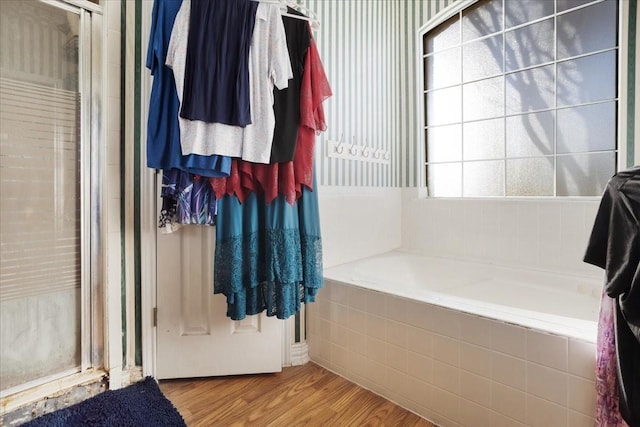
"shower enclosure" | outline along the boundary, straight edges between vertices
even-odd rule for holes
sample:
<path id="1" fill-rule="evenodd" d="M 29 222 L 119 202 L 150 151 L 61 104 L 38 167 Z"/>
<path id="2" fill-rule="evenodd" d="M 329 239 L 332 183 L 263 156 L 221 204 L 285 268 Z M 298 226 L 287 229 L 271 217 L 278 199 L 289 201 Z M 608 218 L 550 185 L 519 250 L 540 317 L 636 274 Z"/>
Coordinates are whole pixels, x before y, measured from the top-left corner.
<path id="1" fill-rule="evenodd" d="M 3 0 L 0 4 L 0 347 L 0 397 L 5 397 L 102 365 L 102 323 L 99 317 L 101 261 L 100 252 L 100 163 L 96 147 L 100 137 L 101 98 L 100 94 L 102 21 L 99 7 L 87 1 Z"/>

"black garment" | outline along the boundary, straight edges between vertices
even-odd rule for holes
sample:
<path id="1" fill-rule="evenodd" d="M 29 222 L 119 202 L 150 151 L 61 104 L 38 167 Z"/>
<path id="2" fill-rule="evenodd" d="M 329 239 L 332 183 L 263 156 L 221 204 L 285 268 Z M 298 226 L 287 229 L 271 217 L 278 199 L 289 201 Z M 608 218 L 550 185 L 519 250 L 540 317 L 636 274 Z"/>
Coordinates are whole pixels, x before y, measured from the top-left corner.
<path id="1" fill-rule="evenodd" d="M 640 427 L 640 167 L 636 167 L 631 170 L 620 172 L 610 179 L 604 192 L 589 241 L 584 261 L 605 269 L 605 290 L 608 296 L 616 300 L 615 335 L 618 372 L 620 414 L 630 427 Z"/>
<path id="2" fill-rule="evenodd" d="M 293 161 L 300 120 L 300 93 L 304 70 L 306 54 L 311 42 L 309 23 L 304 20 L 282 16 L 293 75 L 286 89 L 280 90 L 274 87 L 274 102 L 275 124 L 270 163 Z M 291 8 L 288 8 L 286 13 L 304 16 Z"/>
<path id="3" fill-rule="evenodd" d="M 180 116 L 186 119 L 240 126 L 244 127 L 251 123 L 249 73 L 249 50 L 252 38 L 258 2 L 247 0 L 192 0 L 182 102 Z"/>

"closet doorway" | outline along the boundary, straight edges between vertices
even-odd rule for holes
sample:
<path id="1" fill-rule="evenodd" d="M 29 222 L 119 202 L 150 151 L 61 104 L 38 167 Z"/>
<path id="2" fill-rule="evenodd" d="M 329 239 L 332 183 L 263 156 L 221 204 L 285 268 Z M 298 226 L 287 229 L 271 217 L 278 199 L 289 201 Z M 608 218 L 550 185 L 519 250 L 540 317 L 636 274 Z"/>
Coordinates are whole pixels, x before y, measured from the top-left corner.
<path id="1" fill-rule="evenodd" d="M 171 234 L 157 233 L 157 373 L 158 379 L 214 376 L 274 372 L 282 371 L 282 321 L 262 314 L 247 317 L 241 321 L 233 321 L 226 316 L 226 298 L 222 295 L 213 295 L 213 256 L 215 241 L 215 230 L 212 226 L 186 226 Z"/>
<path id="2" fill-rule="evenodd" d="M 155 306 L 155 328 L 143 318 L 143 372 L 161 379 L 249 374 L 281 371 L 287 350 L 284 338 L 289 323 L 261 314 L 247 317 L 241 321 L 234 321 L 226 316 L 227 305 L 225 296 L 213 294 L 213 262 L 215 246 L 215 227 L 190 225 L 168 234 L 162 233 L 157 226 L 162 202 L 160 196 L 162 177 L 159 172 L 146 168 L 146 154 L 143 148 L 141 158 L 141 224 L 142 230 L 141 253 L 142 283 L 142 313 Z M 141 142 L 146 140 L 147 110 L 151 93 L 152 79 L 148 69 L 143 69 L 141 83 Z M 136 31 L 141 31 L 141 62 L 145 60 L 154 1 L 142 0 L 140 26 Z"/>
<path id="3" fill-rule="evenodd" d="M 17 393 L 35 395 L 54 382 L 71 383 L 86 380 L 92 369 L 103 367 L 104 331 L 100 310 L 102 306 L 101 191 L 102 187 L 100 155 L 102 118 L 100 105 L 102 101 L 102 16 L 100 6 L 84 1 L 1 0 L 0 5 L 0 191 L 0 378 L 2 404 L 13 405 Z"/>

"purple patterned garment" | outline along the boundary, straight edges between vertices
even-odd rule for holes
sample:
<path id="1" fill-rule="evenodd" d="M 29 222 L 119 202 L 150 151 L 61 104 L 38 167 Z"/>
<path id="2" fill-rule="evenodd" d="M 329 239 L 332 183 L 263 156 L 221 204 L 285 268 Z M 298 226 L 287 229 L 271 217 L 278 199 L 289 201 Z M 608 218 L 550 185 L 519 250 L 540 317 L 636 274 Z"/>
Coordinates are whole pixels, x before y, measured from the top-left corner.
<path id="1" fill-rule="evenodd" d="M 606 295 L 603 289 L 599 315 L 597 343 L 596 368 L 596 376 L 595 380 L 597 405 L 596 414 L 596 425 L 600 427 L 628 427 L 626 422 L 622 419 L 619 408 L 615 336 L 614 324 L 615 306 L 615 300 Z"/>
<path id="2" fill-rule="evenodd" d="M 159 220 L 159 227 L 165 232 L 171 232 L 176 230 L 182 225 L 192 224 L 207 225 L 216 225 L 217 204 L 213 190 L 207 179 L 175 168 L 163 171 L 163 178 L 161 194 L 162 200 L 162 208 Z"/>

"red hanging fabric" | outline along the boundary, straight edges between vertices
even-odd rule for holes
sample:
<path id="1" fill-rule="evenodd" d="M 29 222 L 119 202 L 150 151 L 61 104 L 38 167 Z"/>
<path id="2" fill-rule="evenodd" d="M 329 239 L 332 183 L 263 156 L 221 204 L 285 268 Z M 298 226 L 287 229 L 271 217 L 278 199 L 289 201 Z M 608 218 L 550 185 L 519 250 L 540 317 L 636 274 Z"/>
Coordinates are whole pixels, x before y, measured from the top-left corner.
<path id="1" fill-rule="evenodd" d="M 294 168 L 297 197 L 302 193 L 302 184 L 313 191 L 313 155 L 315 147 L 315 136 L 326 129 L 326 124 L 322 102 L 333 95 L 322 64 L 315 40 L 312 39 L 307 55 L 301 90 L 301 120 L 294 157 Z"/>
<path id="2" fill-rule="evenodd" d="M 236 195 L 242 204 L 246 195 L 251 192 L 265 195 L 265 203 L 269 204 L 279 195 L 283 195 L 288 203 L 293 205 L 301 195 L 303 185 L 313 192 L 313 160 L 315 145 L 315 136 L 326 129 L 326 124 L 322 102 L 333 95 L 328 81 L 314 40 L 312 40 L 306 55 L 300 98 L 301 120 L 293 162 L 266 164 L 251 163 L 238 159 L 233 159 L 230 176 L 223 178 L 211 178 L 210 183 L 217 198 L 227 195 Z"/>

